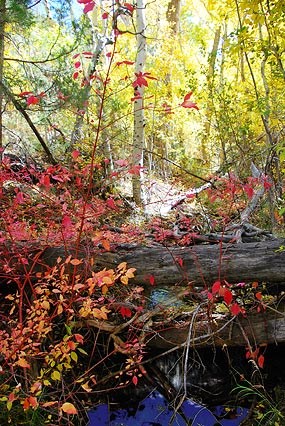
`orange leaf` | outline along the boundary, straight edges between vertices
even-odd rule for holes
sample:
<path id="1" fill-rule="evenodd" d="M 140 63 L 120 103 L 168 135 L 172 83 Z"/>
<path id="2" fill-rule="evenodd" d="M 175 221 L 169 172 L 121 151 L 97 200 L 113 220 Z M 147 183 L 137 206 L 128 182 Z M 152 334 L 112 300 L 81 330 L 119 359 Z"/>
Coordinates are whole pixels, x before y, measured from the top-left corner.
<path id="1" fill-rule="evenodd" d="M 41 405 L 44 407 L 49 407 L 57 404 L 59 402 L 57 401 L 48 401 L 50 402 L 46 402 Z"/>
<path id="2" fill-rule="evenodd" d="M 68 414 L 76 414 L 78 413 L 77 410 L 73 404 L 67 402 L 63 404 L 61 408 L 62 410 L 63 411 Z"/>
<path id="3" fill-rule="evenodd" d="M 82 263 L 82 260 L 77 259 L 74 259 L 70 260 L 70 263 L 74 266 L 76 266 Z"/>
<path id="4" fill-rule="evenodd" d="M 30 368 L 30 364 L 23 358 L 20 358 L 17 363 L 20 367 L 25 368 Z"/>
<path id="5" fill-rule="evenodd" d="M 261 354 L 260 356 L 259 354 L 258 361 L 258 366 L 261 368 L 263 368 L 264 364 L 264 360 L 265 360 L 264 356 Z"/>
<path id="6" fill-rule="evenodd" d="M 107 240 L 102 240 L 101 242 L 103 246 L 103 247 L 106 251 L 110 251 L 110 242 Z"/>

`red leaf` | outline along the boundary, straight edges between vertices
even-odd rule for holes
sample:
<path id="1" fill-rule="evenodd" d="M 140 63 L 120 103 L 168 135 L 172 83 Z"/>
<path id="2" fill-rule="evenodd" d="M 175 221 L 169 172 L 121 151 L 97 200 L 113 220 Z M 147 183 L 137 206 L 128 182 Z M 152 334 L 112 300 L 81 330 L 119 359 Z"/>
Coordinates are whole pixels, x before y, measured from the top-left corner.
<path id="1" fill-rule="evenodd" d="M 72 222 L 70 217 L 66 215 L 65 215 L 62 220 L 62 226 L 66 228 L 67 228 L 72 226 Z"/>
<path id="2" fill-rule="evenodd" d="M 116 65 L 119 66 L 123 64 L 128 65 L 132 65 L 135 63 L 133 61 L 123 60 L 125 61 L 117 62 Z"/>
<path id="3" fill-rule="evenodd" d="M 193 108 L 199 110 L 199 108 L 196 103 L 195 103 L 191 101 L 190 102 L 190 97 L 191 97 L 193 92 L 189 92 L 189 93 L 185 95 L 183 103 L 181 105 L 182 107 L 187 108 Z"/>
<path id="4" fill-rule="evenodd" d="M 49 175 L 43 175 L 40 180 L 40 183 L 44 186 L 48 188 L 52 185 L 50 183 L 50 179 Z"/>
<path id="5" fill-rule="evenodd" d="M 261 292 L 257 292 L 255 295 L 255 296 L 258 300 L 262 300 L 262 293 Z"/>
<path id="6" fill-rule="evenodd" d="M 129 12 L 133 13 L 133 12 L 135 8 L 132 4 L 128 3 L 124 3 L 123 5 L 127 10 L 128 8 Z"/>
<path id="7" fill-rule="evenodd" d="M 73 73 L 73 78 L 74 80 L 78 78 L 79 74 L 80 73 L 76 71 L 76 72 Z"/>
<path id="8" fill-rule="evenodd" d="M 245 184 L 243 188 L 247 195 L 250 200 L 252 198 L 254 194 L 254 190 L 251 185 L 247 184 Z"/>
<path id="9" fill-rule="evenodd" d="M 118 159 L 120 160 L 116 160 L 115 163 L 117 165 L 120 167 L 124 167 L 128 166 L 129 163 L 128 162 L 126 159 Z"/>
<path id="10" fill-rule="evenodd" d="M 18 96 L 23 97 L 25 97 L 33 93 L 28 91 L 23 91 L 25 92 L 20 92 L 22 93 L 18 94 Z"/>
<path id="11" fill-rule="evenodd" d="M 152 275 L 148 275 L 150 276 L 148 277 L 150 285 L 153 285 L 151 286 L 155 285 L 155 279 L 154 275 L 150 274 Z"/>
<path id="12" fill-rule="evenodd" d="M 265 177 L 263 184 L 265 190 L 267 190 L 271 188 L 272 187 L 272 183 L 268 181 L 267 177 Z"/>
<path id="13" fill-rule="evenodd" d="M 231 311 L 232 315 L 237 316 L 241 311 L 241 309 L 239 305 L 237 304 L 239 303 L 234 303 L 231 307 Z"/>
<path id="14" fill-rule="evenodd" d="M 87 3 L 83 10 L 83 13 L 86 14 L 94 9 L 95 5 L 95 2 L 93 1 L 89 2 L 91 3 Z"/>
<path id="15" fill-rule="evenodd" d="M 107 207 L 112 208 L 110 209 L 116 210 L 116 208 L 117 208 L 113 198 L 111 197 L 107 199 L 106 202 Z"/>
<path id="16" fill-rule="evenodd" d="M 109 13 L 108 12 L 104 12 L 102 15 L 102 19 L 107 19 L 109 15 Z"/>
<path id="17" fill-rule="evenodd" d="M 259 367 L 262 368 L 264 367 L 264 363 L 265 359 L 263 355 L 261 355 L 263 354 L 259 355 L 257 362 Z"/>
<path id="18" fill-rule="evenodd" d="M 147 78 L 150 79 L 157 80 L 157 78 L 151 76 L 150 73 L 146 72 L 147 73 L 138 72 L 140 73 L 135 73 L 136 78 L 134 82 L 132 83 L 133 87 L 137 87 L 138 86 L 140 87 L 145 86 L 147 87 L 148 85 Z"/>
<path id="19" fill-rule="evenodd" d="M 183 259 L 179 257 L 177 258 L 176 259 L 176 260 L 180 267 L 183 267 Z"/>
<path id="20" fill-rule="evenodd" d="M 233 297 L 232 292 L 228 289 L 226 288 L 224 291 L 224 295 L 223 295 L 225 303 L 229 306 L 232 301 Z"/>
<path id="21" fill-rule="evenodd" d="M 72 155 L 72 157 L 75 161 L 80 155 L 80 151 L 76 150 L 74 150 L 71 155 Z"/>
<path id="22" fill-rule="evenodd" d="M 78 62 L 75 62 L 74 66 L 75 68 L 79 68 L 81 66 L 81 62 L 80 61 L 76 61 Z"/>
<path id="23" fill-rule="evenodd" d="M 21 204 L 25 202 L 25 200 L 23 192 L 19 191 L 16 195 L 16 199 L 19 204 Z"/>
<path id="24" fill-rule="evenodd" d="M 34 105 L 38 104 L 40 100 L 37 96 L 32 95 L 28 97 L 27 99 L 27 103 L 28 107 L 30 105 Z"/>
<path id="25" fill-rule="evenodd" d="M 217 281 L 213 284 L 212 289 L 212 293 L 215 294 L 219 292 L 220 291 L 221 283 L 220 281 Z"/>
<path id="26" fill-rule="evenodd" d="M 123 307 L 121 307 L 119 311 L 123 318 L 131 318 L 132 316 L 132 312 L 129 308 Z"/>
<path id="27" fill-rule="evenodd" d="M 213 300 L 214 297 L 212 293 L 210 292 L 208 292 L 207 295 L 209 300 Z"/>
<path id="28" fill-rule="evenodd" d="M 138 382 L 138 380 L 137 376 L 133 376 L 132 379 L 133 384 L 136 386 Z"/>
<path id="29" fill-rule="evenodd" d="M 137 175 L 139 176 L 142 169 L 143 168 L 139 165 L 135 165 L 129 169 L 128 172 L 129 174 L 133 175 Z"/>
<path id="30" fill-rule="evenodd" d="M 83 343 L 84 339 L 83 341 L 83 336 L 80 334 L 74 334 L 74 337 L 77 342 L 83 344 Z"/>

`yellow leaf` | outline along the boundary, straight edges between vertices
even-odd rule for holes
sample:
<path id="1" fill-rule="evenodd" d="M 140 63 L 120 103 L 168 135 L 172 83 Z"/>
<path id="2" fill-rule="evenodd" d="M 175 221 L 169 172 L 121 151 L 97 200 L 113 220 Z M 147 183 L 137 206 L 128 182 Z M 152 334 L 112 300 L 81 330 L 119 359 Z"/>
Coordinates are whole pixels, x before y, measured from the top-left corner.
<path id="1" fill-rule="evenodd" d="M 12 407 L 12 402 L 10 401 L 8 401 L 6 405 L 7 405 L 7 410 L 10 411 Z"/>
<path id="2" fill-rule="evenodd" d="M 129 278 L 133 278 L 134 277 L 134 273 L 136 270 L 136 268 L 130 268 L 126 271 L 125 275 Z"/>
<path id="3" fill-rule="evenodd" d="M 87 382 L 81 385 L 81 386 L 86 392 L 90 392 L 93 390 L 89 387 L 89 383 Z"/>
<path id="4" fill-rule="evenodd" d="M 63 404 L 61 408 L 62 410 L 63 411 L 68 414 L 77 414 L 77 410 L 73 404 L 67 402 Z"/>
<path id="5" fill-rule="evenodd" d="M 61 304 L 59 304 L 57 308 L 57 314 L 59 315 L 63 312 L 63 308 Z"/>
<path id="6" fill-rule="evenodd" d="M 50 309 L 50 303 L 46 300 L 44 300 L 41 304 L 42 308 L 48 310 Z"/>
<path id="7" fill-rule="evenodd" d="M 51 377 L 54 381 L 55 380 L 60 381 L 61 377 L 61 375 L 59 371 L 56 370 L 52 372 Z"/>
<path id="8" fill-rule="evenodd" d="M 122 272 L 125 272 L 127 265 L 127 263 L 125 262 L 120 263 L 117 268 L 117 269 Z"/>

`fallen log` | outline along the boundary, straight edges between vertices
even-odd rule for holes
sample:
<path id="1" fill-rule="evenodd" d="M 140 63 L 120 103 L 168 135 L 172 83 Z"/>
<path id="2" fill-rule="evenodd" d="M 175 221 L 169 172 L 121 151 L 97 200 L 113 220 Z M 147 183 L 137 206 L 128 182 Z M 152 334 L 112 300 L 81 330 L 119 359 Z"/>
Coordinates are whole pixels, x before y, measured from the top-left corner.
<path id="1" fill-rule="evenodd" d="M 127 262 L 128 266 L 136 268 L 136 275 L 133 282 L 142 284 L 149 283 L 149 277 L 153 276 L 157 285 L 173 285 L 179 283 L 193 283 L 193 285 L 202 285 L 207 287 L 217 280 L 226 280 L 231 283 L 237 283 L 243 281 L 274 282 L 279 283 L 285 282 L 285 250 L 281 250 L 285 243 L 285 240 L 280 240 L 238 244 L 222 243 L 215 245 L 200 245 L 185 247 L 166 247 L 162 246 L 148 247 L 134 246 L 118 247 L 115 252 L 98 253 L 94 259 L 96 270 L 104 267 L 111 268 L 123 261 Z"/>
<path id="2" fill-rule="evenodd" d="M 271 306 L 259 312 L 255 309 L 256 311 L 233 317 L 229 315 L 214 314 L 210 316 L 204 313 L 193 314 L 189 320 L 181 321 L 166 327 L 162 327 L 149 335 L 148 343 L 150 346 L 162 349 L 179 348 L 187 346 L 194 348 L 211 346 L 215 347 L 234 346 L 256 347 L 261 345 L 285 343 L 285 303 L 278 304 L 278 310 Z"/>
<path id="3" fill-rule="evenodd" d="M 99 248 L 81 245 L 79 253 L 75 253 L 73 247 L 51 247 L 37 248 L 31 244 L 27 246 L 1 247 L 0 276 L 5 277 L 7 268 L 13 268 L 14 271 L 24 269 L 26 275 L 28 270 L 31 274 L 55 265 L 59 257 L 65 259 L 69 254 L 83 260 L 83 264 L 76 271 L 84 267 L 88 274 L 88 269 L 99 270 L 106 268 L 114 268 L 122 262 L 127 262 L 128 266 L 136 268 L 135 278 L 130 282 L 141 285 L 150 283 L 150 275 L 154 280 L 154 284 L 160 286 L 191 283 L 195 286 L 209 287 L 217 280 L 226 280 L 230 283 L 238 283 L 244 281 L 251 281 L 281 283 L 285 283 L 285 249 L 281 249 L 285 246 L 285 239 L 278 239 L 271 241 L 235 244 L 231 243 L 221 243 L 213 245 L 200 244 L 195 246 L 181 247 L 166 247 L 161 245 L 149 246 L 144 246 L 133 244 L 118 245 L 111 251 L 99 250 Z M 18 260 L 24 258 L 24 263 Z"/>

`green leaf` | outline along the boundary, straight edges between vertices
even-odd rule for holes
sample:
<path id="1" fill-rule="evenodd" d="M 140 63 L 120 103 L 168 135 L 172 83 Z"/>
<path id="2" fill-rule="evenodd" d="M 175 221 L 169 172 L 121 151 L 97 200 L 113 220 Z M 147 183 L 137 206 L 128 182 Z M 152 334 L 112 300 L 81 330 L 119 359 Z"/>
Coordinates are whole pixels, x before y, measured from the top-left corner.
<path id="1" fill-rule="evenodd" d="M 54 381 L 55 380 L 60 381 L 61 379 L 61 375 L 59 371 L 56 370 L 52 372 L 51 377 Z"/>
<path id="2" fill-rule="evenodd" d="M 76 362 L 76 364 L 78 360 L 78 356 L 76 352 L 71 352 L 71 356 L 72 360 Z"/>

